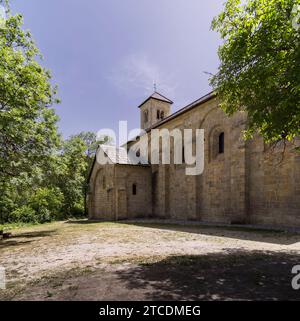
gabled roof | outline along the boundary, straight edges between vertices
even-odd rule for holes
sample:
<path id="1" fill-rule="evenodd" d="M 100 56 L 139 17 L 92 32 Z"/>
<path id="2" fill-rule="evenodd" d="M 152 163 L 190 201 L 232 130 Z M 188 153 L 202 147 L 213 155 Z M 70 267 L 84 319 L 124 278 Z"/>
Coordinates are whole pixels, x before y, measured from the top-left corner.
<path id="1" fill-rule="evenodd" d="M 156 124 L 151 128 L 146 131 L 148 132 L 152 129 L 156 128 L 169 121 L 183 114 L 196 107 L 197 107 L 210 100 L 217 97 L 217 95 L 213 92 L 211 92 L 206 95 L 198 99 L 185 107 L 184 107 L 173 114 L 164 119 Z M 94 165 L 96 161 L 96 157 L 95 156 L 93 164 L 91 168 L 88 180 L 89 181 L 91 176 Z M 115 161 L 118 159 L 124 160 L 124 157 L 119 157 L 125 154 L 122 154 L 125 152 L 121 151 L 121 154 L 119 151 L 119 155 L 120 156 L 116 157 Z M 121 149 L 126 151 L 126 149 L 120 146 L 119 150 Z M 128 142 L 123 145 L 125 145 L 133 141 L 129 140 Z M 104 145 L 100 145 L 103 146 L 114 147 L 112 146 Z M 135 165 L 138 166 L 146 166 L 144 165 Z M 148 101 L 151 97 L 151 96 L 147 99 Z M 129 163 L 124 163 L 127 164 Z"/>
<path id="2" fill-rule="evenodd" d="M 169 99 L 157 92 L 154 92 L 151 96 L 146 99 L 143 103 L 138 106 L 138 108 L 139 108 L 147 102 L 148 100 L 153 99 L 169 103 L 169 104 L 173 104 L 173 102 Z"/>
<path id="3" fill-rule="evenodd" d="M 150 165 L 148 164 L 136 164 L 132 158 L 131 159 L 130 154 L 129 152 L 128 154 L 126 149 L 122 147 L 118 147 L 109 145 L 99 145 L 99 148 L 101 148 L 105 154 L 106 157 L 108 157 L 112 164 L 131 165 L 139 166 L 144 165 Z"/>
<path id="4" fill-rule="evenodd" d="M 216 93 L 212 91 L 213 92 L 211 92 L 200 98 L 188 105 L 182 108 L 176 112 L 167 117 L 160 121 L 156 123 L 151 127 L 145 130 L 146 132 L 150 132 L 151 130 L 156 128 L 169 121 L 185 113 L 194 108 L 199 106 L 212 99 L 217 97 Z M 130 140 L 125 144 L 133 142 L 133 140 Z"/>
<path id="5" fill-rule="evenodd" d="M 113 164 L 130 164 L 132 163 L 127 153 L 126 149 L 121 147 L 119 148 L 115 146 L 105 145 L 99 145 L 99 149 L 100 147 L 104 152 L 105 154 Z"/>
<path id="6" fill-rule="evenodd" d="M 217 97 L 216 93 L 213 91 L 209 93 L 186 106 L 180 109 L 176 112 L 167 117 L 160 121 L 156 123 L 150 128 L 145 131 L 148 132 L 152 129 L 154 129 L 167 122 L 177 117 L 194 108 L 212 99 Z"/>

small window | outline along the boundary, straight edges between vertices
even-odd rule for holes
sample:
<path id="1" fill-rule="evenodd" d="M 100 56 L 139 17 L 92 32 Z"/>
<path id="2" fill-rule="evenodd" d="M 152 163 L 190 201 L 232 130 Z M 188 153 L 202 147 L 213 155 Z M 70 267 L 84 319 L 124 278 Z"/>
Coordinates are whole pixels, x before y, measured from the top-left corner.
<path id="1" fill-rule="evenodd" d="M 145 111 L 144 114 L 144 121 L 145 123 L 148 122 L 148 111 Z"/>
<path id="2" fill-rule="evenodd" d="M 219 136 L 219 154 L 223 154 L 224 152 L 225 146 L 224 142 L 225 144 L 224 137 L 224 132 L 222 132 Z"/>
<path id="3" fill-rule="evenodd" d="M 132 193 L 133 195 L 137 195 L 137 186 L 138 185 L 134 184 L 132 186 Z"/>
<path id="4" fill-rule="evenodd" d="M 157 110 L 157 119 L 160 119 L 160 112 L 161 111 Z"/>
<path id="5" fill-rule="evenodd" d="M 140 157 L 140 150 L 139 150 L 137 151 L 136 152 L 136 157 Z"/>
<path id="6" fill-rule="evenodd" d="M 162 119 L 164 119 L 164 111 L 162 111 L 160 117 Z"/>
<path id="7" fill-rule="evenodd" d="M 106 189 L 106 178 L 107 177 L 103 176 L 103 189 Z"/>

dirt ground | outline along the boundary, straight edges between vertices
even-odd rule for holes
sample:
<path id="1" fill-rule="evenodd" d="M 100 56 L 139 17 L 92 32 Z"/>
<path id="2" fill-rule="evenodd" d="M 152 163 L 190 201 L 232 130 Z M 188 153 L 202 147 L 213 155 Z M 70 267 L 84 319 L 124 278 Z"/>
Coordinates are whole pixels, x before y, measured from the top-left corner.
<path id="1" fill-rule="evenodd" d="M 293 265 L 300 265 L 300 234 L 239 228 L 212 227 L 200 225 L 181 225 L 146 222 L 98 223 L 81 220 L 54 223 L 15 230 L 11 239 L 0 241 L 0 265 L 6 268 L 7 290 L 0 290 L 0 300 L 300 300 L 300 291 L 292 290 L 291 283 L 293 276 L 291 272 Z"/>

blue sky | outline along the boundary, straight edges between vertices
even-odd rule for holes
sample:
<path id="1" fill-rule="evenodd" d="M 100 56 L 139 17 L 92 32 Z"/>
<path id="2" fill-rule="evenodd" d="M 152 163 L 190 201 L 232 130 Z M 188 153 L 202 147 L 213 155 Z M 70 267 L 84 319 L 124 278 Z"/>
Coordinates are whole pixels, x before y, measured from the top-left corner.
<path id="1" fill-rule="evenodd" d="M 153 81 L 157 82 L 157 90 L 174 101 L 173 112 L 210 91 L 207 72 L 215 72 L 218 65 L 217 49 L 220 43 L 219 35 L 210 30 L 211 19 L 221 11 L 224 0 L 212 0 L 208 1 L 192 0 L 53 0 L 12 0 L 12 11 L 24 14 L 25 28 L 30 30 L 44 57 L 44 65 L 52 71 L 53 81 L 59 85 L 59 96 L 63 102 L 55 108 L 60 117 L 59 128 L 65 137 L 83 131 L 97 131 L 103 128 L 118 129 L 118 120 L 127 120 L 130 128 L 139 127 L 139 111 L 136 107 L 153 92 Z"/>

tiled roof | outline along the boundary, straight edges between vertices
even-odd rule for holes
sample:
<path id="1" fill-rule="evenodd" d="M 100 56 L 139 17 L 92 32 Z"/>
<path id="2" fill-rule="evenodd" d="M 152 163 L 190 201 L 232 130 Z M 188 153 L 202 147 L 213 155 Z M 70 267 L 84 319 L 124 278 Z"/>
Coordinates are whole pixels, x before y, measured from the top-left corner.
<path id="1" fill-rule="evenodd" d="M 149 97 L 156 99 L 164 101 L 169 103 L 173 103 L 173 102 L 164 96 L 158 93 L 159 92 L 155 92 Z"/>
<path id="2" fill-rule="evenodd" d="M 182 108 L 176 112 L 167 117 L 160 121 L 156 123 L 151 127 L 147 129 L 146 128 L 146 132 L 150 132 L 151 130 L 156 128 L 169 121 L 177 117 L 194 108 L 201 105 L 202 104 L 209 100 L 217 97 L 215 93 L 213 92 L 211 92 L 206 95 L 198 99 L 185 107 Z M 126 143 L 129 143 L 133 141 L 134 140 L 130 140 Z"/>
<path id="3" fill-rule="evenodd" d="M 155 92 L 150 96 L 141 104 L 138 106 L 140 107 L 146 103 L 146 102 L 152 98 L 152 99 L 156 99 L 157 100 L 166 102 L 170 104 L 173 104 L 173 102 L 169 99 L 162 95 L 157 92 Z"/>
<path id="4" fill-rule="evenodd" d="M 104 151 L 105 155 L 109 158 L 112 163 L 114 164 L 133 165 L 138 166 L 141 164 L 135 164 L 135 163 L 130 157 L 130 155 L 125 148 L 108 145 L 99 145 L 99 149 L 100 148 Z M 146 165 L 148 164 L 144 164 L 142 165 Z"/>
<path id="5" fill-rule="evenodd" d="M 190 104 L 167 117 L 160 121 L 154 124 L 151 128 L 146 131 L 156 128 L 172 119 L 173 119 L 186 112 L 196 107 L 213 98 L 216 98 L 216 94 L 213 92 L 211 92 L 198 99 Z"/>

